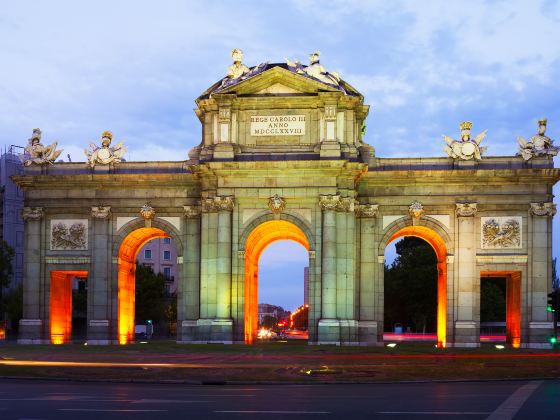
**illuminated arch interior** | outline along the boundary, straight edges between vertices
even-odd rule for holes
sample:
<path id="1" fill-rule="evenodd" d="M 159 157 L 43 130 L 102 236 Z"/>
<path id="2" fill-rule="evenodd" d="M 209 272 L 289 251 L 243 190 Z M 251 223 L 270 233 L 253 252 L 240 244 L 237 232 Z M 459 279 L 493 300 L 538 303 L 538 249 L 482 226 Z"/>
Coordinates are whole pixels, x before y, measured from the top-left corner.
<path id="1" fill-rule="evenodd" d="M 139 251 L 146 243 L 156 238 L 168 237 L 170 236 L 161 229 L 150 227 L 144 227 L 131 232 L 123 241 L 120 247 L 118 255 L 118 339 L 120 344 L 126 344 L 132 342 L 134 338 L 135 306 L 135 282 L 136 258 Z"/>
<path id="2" fill-rule="evenodd" d="M 519 348 L 521 343 L 521 271 L 507 270 L 502 271 L 481 271 L 481 278 L 498 277 L 502 277 L 506 279 L 506 342 L 512 345 L 513 348 Z"/>
<path id="3" fill-rule="evenodd" d="M 426 241 L 435 251 L 437 259 L 437 270 L 438 274 L 437 289 L 437 343 L 438 347 L 445 347 L 446 343 L 447 302 L 447 253 L 445 244 L 440 236 L 436 232 L 429 228 L 422 226 L 410 226 L 402 229 L 397 232 L 391 237 L 387 243 L 389 243 L 401 237 L 412 236 L 420 238 Z"/>
<path id="4" fill-rule="evenodd" d="M 63 344 L 71 341 L 72 327 L 72 278 L 77 277 L 84 278 L 88 276 L 88 271 L 65 271 L 58 270 L 50 272 L 50 338 L 52 344 Z"/>
<path id="5" fill-rule="evenodd" d="M 250 344 L 254 342 L 257 333 L 258 323 L 258 264 L 260 256 L 266 247 L 274 242 L 281 240 L 290 240 L 300 244 L 309 250 L 309 244 L 305 233 L 298 227 L 294 224 L 283 220 L 275 220 L 262 223 L 253 230 L 247 239 L 245 245 L 245 294 L 244 321 L 245 343 Z"/>

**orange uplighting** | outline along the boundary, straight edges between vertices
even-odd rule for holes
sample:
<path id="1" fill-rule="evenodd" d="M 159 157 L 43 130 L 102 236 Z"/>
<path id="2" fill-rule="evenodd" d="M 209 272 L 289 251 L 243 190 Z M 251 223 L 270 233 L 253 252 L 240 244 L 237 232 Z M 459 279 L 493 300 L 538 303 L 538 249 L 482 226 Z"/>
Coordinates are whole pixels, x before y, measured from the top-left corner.
<path id="1" fill-rule="evenodd" d="M 272 243 L 281 240 L 290 240 L 300 244 L 309 250 L 309 243 L 303 231 L 294 224 L 283 220 L 275 220 L 265 222 L 261 224 L 253 230 L 247 239 L 245 246 L 245 279 L 244 334 L 246 344 L 252 344 L 256 337 L 258 330 L 258 261 L 264 249 Z"/>
<path id="2" fill-rule="evenodd" d="M 434 249 L 437 259 L 438 284 L 437 309 L 437 346 L 443 349 L 446 345 L 447 302 L 447 253 L 445 244 L 440 236 L 432 229 L 422 226 L 408 226 L 398 231 L 389 239 L 388 243 L 405 236 L 413 236 L 424 240 Z"/>
<path id="3" fill-rule="evenodd" d="M 75 277 L 87 277 L 88 271 L 50 271 L 50 336 L 52 344 L 63 344 L 71 341 L 72 319 L 72 279 Z"/>
<path id="4" fill-rule="evenodd" d="M 481 277 L 504 277 L 506 280 L 506 342 L 510 344 L 514 348 L 520 348 L 521 340 L 521 271 L 481 271 Z"/>
<path id="5" fill-rule="evenodd" d="M 119 344 L 127 344 L 133 341 L 134 335 L 135 311 L 135 282 L 136 258 L 139 251 L 146 243 L 156 238 L 169 237 L 163 230 L 151 227 L 144 227 L 136 230 L 129 234 L 123 241 L 119 250 L 118 259 L 118 336 Z"/>

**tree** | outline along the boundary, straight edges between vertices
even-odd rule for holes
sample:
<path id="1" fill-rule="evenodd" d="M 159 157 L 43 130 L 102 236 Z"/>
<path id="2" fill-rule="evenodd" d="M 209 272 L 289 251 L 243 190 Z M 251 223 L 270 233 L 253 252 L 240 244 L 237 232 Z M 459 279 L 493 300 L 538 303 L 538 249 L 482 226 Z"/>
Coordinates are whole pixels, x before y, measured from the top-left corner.
<path id="1" fill-rule="evenodd" d="M 4 296 L 4 306 L 7 317 L 10 321 L 12 328 L 13 332 L 17 335 L 17 331 L 19 326 L 19 322 L 23 317 L 23 284 L 18 284 L 17 286 L 7 292 Z"/>
<path id="2" fill-rule="evenodd" d="M 481 281 L 481 291 L 480 314 L 480 318 L 481 322 L 502 322 L 505 320 L 506 306 L 505 296 L 506 280 L 503 278 L 483 278 Z"/>
<path id="3" fill-rule="evenodd" d="M 4 240 L 0 240 L 0 319 L 4 318 L 4 312 L 2 294 L 3 289 L 8 287 L 10 283 L 10 278 L 13 272 L 12 260 L 14 255 L 14 251 Z"/>
<path id="4" fill-rule="evenodd" d="M 437 258 L 432 247 L 422 239 L 414 237 L 405 237 L 396 244 L 397 257 L 390 267 L 385 266 L 385 330 L 390 331 L 395 323 L 412 326 L 418 332 L 435 331 L 436 327 L 437 301 Z"/>
<path id="5" fill-rule="evenodd" d="M 160 273 L 156 274 L 151 267 L 137 264 L 135 276 L 136 280 L 135 306 L 136 322 L 140 321 L 152 320 L 154 324 L 165 320 L 165 279 L 164 275 Z"/>
<path id="6" fill-rule="evenodd" d="M 276 317 L 269 315 L 265 315 L 263 318 L 261 325 L 264 328 L 273 329 L 277 327 L 278 320 Z"/>

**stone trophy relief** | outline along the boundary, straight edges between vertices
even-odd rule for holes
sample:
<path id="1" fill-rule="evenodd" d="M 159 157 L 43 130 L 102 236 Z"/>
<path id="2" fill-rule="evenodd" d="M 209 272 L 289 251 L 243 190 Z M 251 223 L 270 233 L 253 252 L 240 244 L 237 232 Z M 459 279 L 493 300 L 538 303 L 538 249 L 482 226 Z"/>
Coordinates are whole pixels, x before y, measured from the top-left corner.
<path id="1" fill-rule="evenodd" d="M 518 216 L 508 216 L 504 217 L 481 217 L 481 247 L 484 249 L 517 249 L 522 247 L 522 217 Z"/>
<path id="2" fill-rule="evenodd" d="M 51 250 L 88 250 L 88 219 L 52 219 L 50 222 L 50 231 L 51 235 L 50 246 Z"/>

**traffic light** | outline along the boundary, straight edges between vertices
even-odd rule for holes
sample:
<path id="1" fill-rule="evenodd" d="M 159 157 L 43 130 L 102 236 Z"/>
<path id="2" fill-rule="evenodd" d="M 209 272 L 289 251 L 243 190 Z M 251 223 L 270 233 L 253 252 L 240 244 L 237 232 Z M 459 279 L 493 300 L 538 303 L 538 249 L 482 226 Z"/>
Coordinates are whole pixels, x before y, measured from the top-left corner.
<path id="1" fill-rule="evenodd" d="M 547 307 L 547 311 L 551 312 L 555 312 L 559 310 L 558 290 L 548 294 Z"/>
<path id="2" fill-rule="evenodd" d="M 553 346 L 557 344 L 557 337 L 556 337 L 553 335 L 549 337 L 549 341 Z"/>

